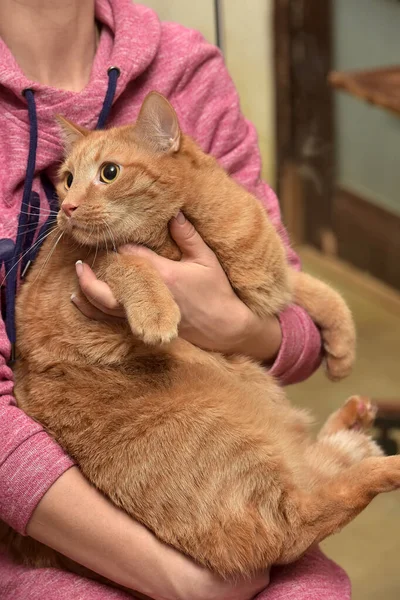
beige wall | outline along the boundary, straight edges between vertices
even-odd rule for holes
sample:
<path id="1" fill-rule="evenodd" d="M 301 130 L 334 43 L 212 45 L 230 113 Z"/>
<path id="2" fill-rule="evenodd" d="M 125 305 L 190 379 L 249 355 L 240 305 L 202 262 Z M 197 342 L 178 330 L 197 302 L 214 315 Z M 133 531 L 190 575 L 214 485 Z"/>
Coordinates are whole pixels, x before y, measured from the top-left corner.
<path id="1" fill-rule="evenodd" d="M 161 20 L 179 22 L 187 27 L 199 30 L 210 43 L 215 43 L 214 6 L 213 0 L 139 0 L 138 3 L 142 4 L 154 9 L 158 14 Z"/>
<path id="2" fill-rule="evenodd" d="M 273 186 L 275 182 L 275 133 L 274 82 L 272 58 L 273 54 L 272 19 L 272 0 L 224 0 L 223 4 L 224 10 L 223 16 L 225 32 L 225 52 L 226 62 L 240 95 L 243 113 L 256 125 L 263 159 L 263 175 Z"/>
<path id="3" fill-rule="evenodd" d="M 272 58 L 273 54 L 272 19 L 272 0 L 223 0 L 224 47 L 226 63 L 239 92 L 243 113 L 256 125 L 263 161 L 263 175 L 273 186 L 275 182 L 275 131 L 274 84 Z M 162 20 L 170 20 L 179 22 L 188 27 L 198 29 L 210 43 L 215 43 L 214 4 L 212 0 L 141 0 L 142 3 L 156 10 Z"/>

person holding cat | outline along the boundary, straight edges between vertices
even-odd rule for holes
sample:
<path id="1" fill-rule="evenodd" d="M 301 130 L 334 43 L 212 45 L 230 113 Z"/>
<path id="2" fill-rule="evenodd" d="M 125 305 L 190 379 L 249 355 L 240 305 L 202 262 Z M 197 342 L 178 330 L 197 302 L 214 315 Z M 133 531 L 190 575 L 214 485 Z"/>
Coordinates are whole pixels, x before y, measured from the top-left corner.
<path id="1" fill-rule="evenodd" d="M 90 128 L 134 122 L 146 93 L 155 88 L 171 99 L 186 130 L 240 182 L 260 199 L 286 244 L 289 263 L 299 269 L 299 262 L 289 245 L 274 192 L 260 180 L 260 159 L 254 127 L 241 116 L 237 94 L 219 52 L 199 35 L 176 24 L 161 24 L 154 12 L 128 0 L 71 0 L 68 4 L 61 0 L 3 0 L 0 5 L 0 152 L 4 167 L 0 176 L 0 258 L 3 276 L 7 270 L 6 290 L 0 299 L 3 317 L 0 332 L 0 432 L 3 442 L 0 449 L 0 518 L 18 531 L 29 535 L 121 585 L 154 598 L 236 600 L 257 596 L 264 600 L 278 600 L 284 598 L 334 600 L 350 598 L 350 585 L 344 572 L 316 549 L 294 564 L 262 574 L 250 581 L 233 583 L 222 581 L 156 540 L 151 533 L 119 511 L 88 484 L 72 461 L 42 428 L 16 407 L 11 370 L 7 365 L 14 340 L 13 305 L 18 276 L 35 256 L 34 241 L 45 231 L 56 209 L 52 182 L 63 152 L 54 114 L 60 113 Z M 263 361 L 284 385 L 306 379 L 320 364 L 321 344 L 320 333 L 304 310 L 293 305 L 277 318 L 257 319 L 234 294 L 215 256 L 181 213 L 171 222 L 171 234 L 182 251 L 182 261 L 174 264 L 143 249 L 127 248 L 127 252 L 144 253 L 161 273 L 183 313 L 180 336 L 206 349 L 243 353 Z M 121 599 L 129 595 L 75 575 L 44 568 L 33 571 L 13 563 L 0 552 L 0 596 L 5 600 L 31 597 Z M 88 302 L 73 299 L 88 318 L 124 318 L 108 287 L 96 279 L 87 264 L 77 266 L 77 275 Z M 23 269 L 12 269 L 20 258 Z"/>

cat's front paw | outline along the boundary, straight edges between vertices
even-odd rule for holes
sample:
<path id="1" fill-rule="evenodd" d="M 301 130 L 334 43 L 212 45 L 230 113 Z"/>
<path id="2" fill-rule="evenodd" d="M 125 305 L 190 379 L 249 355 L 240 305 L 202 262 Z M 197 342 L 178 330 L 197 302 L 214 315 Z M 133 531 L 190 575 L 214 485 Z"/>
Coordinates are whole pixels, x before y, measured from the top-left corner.
<path id="1" fill-rule="evenodd" d="M 323 337 L 325 357 L 325 361 L 327 376 L 333 381 L 338 381 L 350 375 L 355 361 L 356 338 L 354 329 L 345 332 L 344 329 L 333 330 L 328 329 L 323 332 Z"/>
<path id="2" fill-rule="evenodd" d="M 128 312 L 128 318 L 133 334 L 146 344 L 151 345 L 159 345 L 169 343 L 178 336 L 178 327 L 181 317 L 179 308 L 172 298 L 170 302 L 159 305 L 151 304 L 132 307 Z"/>
<path id="3" fill-rule="evenodd" d="M 108 260 L 104 278 L 120 303 L 124 308 L 131 330 L 135 337 L 150 345 L 158 345 L 170 342 L 178 336 L 178 327 L 181 317 L 179 308 L 172 295 L 157 271 L 147 260 L 140 257 L 125 255 L 112 255 Z"/>

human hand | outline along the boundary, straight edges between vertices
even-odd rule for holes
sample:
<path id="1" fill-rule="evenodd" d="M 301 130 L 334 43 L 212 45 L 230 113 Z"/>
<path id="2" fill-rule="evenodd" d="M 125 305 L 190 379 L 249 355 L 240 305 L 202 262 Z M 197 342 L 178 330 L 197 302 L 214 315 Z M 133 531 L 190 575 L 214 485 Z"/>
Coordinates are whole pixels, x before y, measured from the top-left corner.
<path id="1" fill-rule="evenodd" d="M 181 214 L 170 222 L 170 234 L 182 252 L 181 261 L 173 261 L 160 256 L 148 248 L 130 245 L 119 249 L 120 253 L 145 257 L 157 269 L 161 277 L 170 290 L 181 311 L 181 320 L 179 328 L 179 335 L 188 341 L 207 350 L 219 351 L 225 353 L 241 353 L 260 360 L 271 361 L 275 358 L 281 343 L 281 332 L 278 318 L 259 319 L 235 294 L 216 256 L 203 240 L 190 222 Z M 106 283 L 98 280 L 88 265 L 79 264 L 77 270 L 81 289 L 87 301 L 76 296 L 73 301 L 86 317 L 104 320 L 124 318 L 124 310 L 118 303 Z"/>

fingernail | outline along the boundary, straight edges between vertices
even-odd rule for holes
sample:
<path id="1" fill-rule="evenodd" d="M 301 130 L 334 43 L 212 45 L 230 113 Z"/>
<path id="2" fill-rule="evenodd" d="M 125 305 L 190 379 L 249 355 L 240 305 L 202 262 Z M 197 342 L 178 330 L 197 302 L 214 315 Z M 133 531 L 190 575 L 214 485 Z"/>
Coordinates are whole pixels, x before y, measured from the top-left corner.
<path id="1" fill-rule="evenodd" d="M 76 299 L 76 295 L 74 292 L 70 297 L 71 302 L 75 303 Z"/>
<path id="2" fill-rule="evenodd" d="M 175 218 L 178 223 L 181 224 L 185 223 L 186 219 L 184 215 L 181 211 L 179 211 L 176 216 Z"/>
<path id="3" fill-rule="evenodd" d="M 83 273 L 83 262 L 80 260 L 79 260 L 75 262 L 77 276 L 80 277 Z"/>

